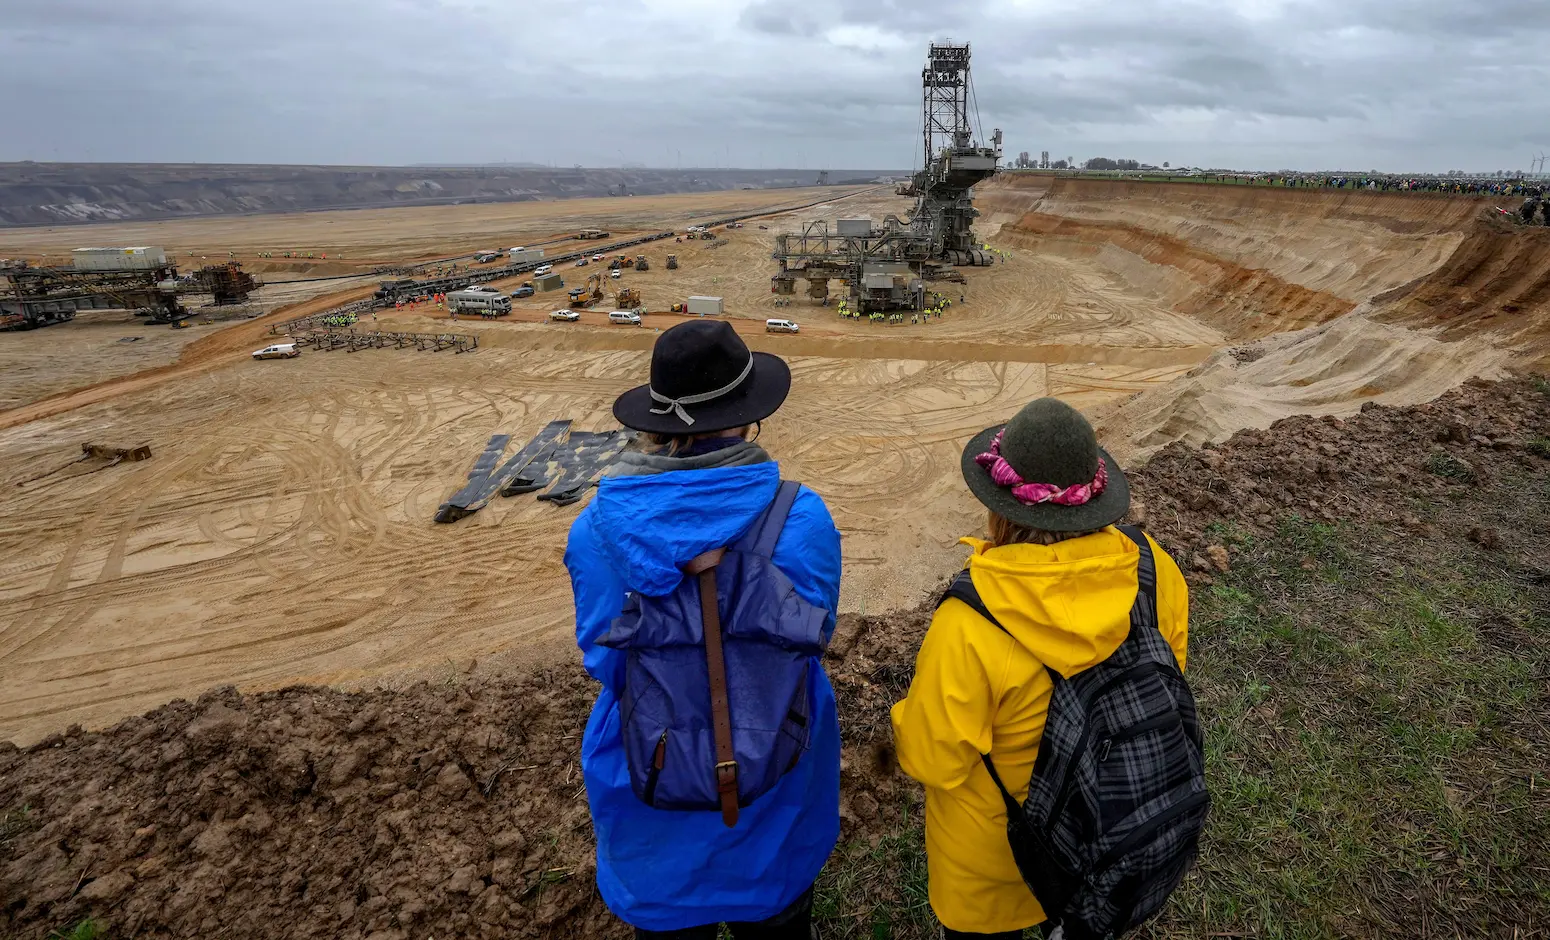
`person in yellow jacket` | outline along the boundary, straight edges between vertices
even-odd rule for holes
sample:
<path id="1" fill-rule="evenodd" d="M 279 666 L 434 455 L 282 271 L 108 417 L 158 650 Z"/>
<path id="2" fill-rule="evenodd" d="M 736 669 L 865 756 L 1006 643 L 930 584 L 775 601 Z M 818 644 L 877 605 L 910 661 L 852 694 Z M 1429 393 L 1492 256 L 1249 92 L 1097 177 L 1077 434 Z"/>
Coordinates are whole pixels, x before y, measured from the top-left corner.
<path id="1" fill-rule="evenodd" d="M 1016 868 L 1008 840 L 1006 806 L 981 759 L 988 754 L 1015 798 L 1025 801 L 1053 689 L 1046 667 L 1068 678 L 1104 661 L 1126 640 L 1138 587 L 1139 548 L 1113 526 L 1129 511 L 1129 487 L 1119 466 L 1098 444 L 1092 426 L 1075 410 L 1052 397 L 1031 402 L 1006 424 L 977 434 L 964 451 L 961 468 L 972 492 L 990 510 L 987 538 L 962 538 L 973 551 L 966 565 L 980 599 L 1005 628 L 1005 632 L 953 597 L 938 608 L 921 646 L 908 696 L 891 710 L 899 766 L 925 787 L 929 900 L 949 940 L 972 937 L 1013 940 L 1048 919 Z M 1188 588 L 1176 563 L 1148 536 L 1157 569 L 1157 626 L 1184 668 L 1188 623 Z"/>

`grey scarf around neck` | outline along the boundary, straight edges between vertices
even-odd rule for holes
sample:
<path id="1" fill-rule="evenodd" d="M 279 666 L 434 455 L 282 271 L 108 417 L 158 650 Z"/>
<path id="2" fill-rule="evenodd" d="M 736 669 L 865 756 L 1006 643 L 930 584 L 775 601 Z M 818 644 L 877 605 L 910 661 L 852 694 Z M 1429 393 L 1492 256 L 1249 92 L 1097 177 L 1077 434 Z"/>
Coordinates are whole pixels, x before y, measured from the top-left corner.
<path id="1" fill-rule="evenodd" d="M 622 453 L 603 475 L 615 477 L 654 475 L 677 470 L 692 470 L 761 464 L 771 462 L 771 458 L 763 448 L 751 441 L 745 441 L 709 453 L 688 457 L 675 457 L 652 453 L 632 452 Z"/>

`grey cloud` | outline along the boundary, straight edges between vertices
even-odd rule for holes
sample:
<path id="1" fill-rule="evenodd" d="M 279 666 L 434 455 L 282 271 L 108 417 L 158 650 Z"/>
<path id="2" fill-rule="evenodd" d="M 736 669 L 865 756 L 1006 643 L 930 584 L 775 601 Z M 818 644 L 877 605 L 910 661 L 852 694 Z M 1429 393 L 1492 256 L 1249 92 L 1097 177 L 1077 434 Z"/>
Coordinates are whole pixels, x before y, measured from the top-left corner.
<path id="1" fill-rule="evenodd" d="M 911 167 L 918 151 L 919 75 L 927 43 L 948 35 L 973 42 L 976 100 L 985 128 L 1004 127 L 1009 149 L 1213 165 L 1429 168 L 1522 166 L 1529 150 L 1550 148 L 1549 76 L 1533 54 L 1550 40 L 1550 4 L 1541 0 L 1195 0 L 1108 0 L 1100 8 L 1061 3 L 1028 7 L 999 0 L 699 0 L 631 0 L 599 5 L 555 5 L 538 17 L 525 5 L 444 0 L 158 0 L 10 0 L 0 34 L 0 86 L 5 88 L 0 158 L 382 163 L 523 160 L 594 164 L 643 163 Z"/>

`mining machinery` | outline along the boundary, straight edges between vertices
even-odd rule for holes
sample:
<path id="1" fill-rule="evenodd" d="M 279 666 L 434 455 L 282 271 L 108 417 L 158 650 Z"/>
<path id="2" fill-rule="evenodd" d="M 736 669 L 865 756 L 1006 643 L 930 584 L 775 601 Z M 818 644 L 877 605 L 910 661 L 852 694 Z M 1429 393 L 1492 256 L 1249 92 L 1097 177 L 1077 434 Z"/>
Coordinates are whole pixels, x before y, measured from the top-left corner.
<path id="1" fill-rule="evenodd" d="M 666 257 L 666 264 L 665 266 L 667 270 L 675 270 L 679 268 L 679 264 L 676 254 L 668 254 Z"/>
<path id="2" fill-rule="evenodd" d="M 127 270 L 80 270 L 70 267 L 37 266 L 21 261 L 0 268 L 0 275 L 9 283 L 0 290 L 0 329 L 30 329 L 72 319 L 77 311 L 85 309 L 124 309 L 149 318 L 151 322 L 177 324 L 194 314 L 181 301 L 189 295 L 212 295 L 214 307 L 244 304 L 261 285 L 258 279 L 242 270 L 239 261 L 207 266 L 182 277 L 170 261 Z"/>
<path id="3" fill-rule="evenodd" d="M 639 255 L 635 257 L 634 268 L 637 271 L 649 271 L 649 263 L 645 255 Z"/>
<path id="4" fill-rule="evenodd" d="M 617 291 L 615 300 L 618 309 L 642 311 L 643 309 L 639 288 L 628 287 L 630 288 L 621 288 Z"/>
<path id="5" fill-rule="evenodd" d="M 780 268 L 772 278 L 772 293 L 784 296 L 795 295 L 797 279 L 807 280 L 806 295 L 817 301 L 828 297 L 830 280 L 843 281 L 851 308 L 861 312 L 923 308 L 926 280 L 963 279 L 950 266 L 987 266 L 994 260 L 975 239 L 972 224 L 978 213 L 972 205 L 972 186 L 996 173 L 1001 149 L 1002 131 L 995 129 L 989 147 L 975 143 L 970 112 L 973 107 L 969 44 L 931 44 L 922 77 L 923 167 L 899 193 L 917 198 L 909 219 L 887 216 L 880 225 L 844 226 L 832 233 L 825 222 L 809 222 L 799 234 L 777 234 L 773 256 Z"/>
<path id="6" fill-rule="evenodd" d="M 603 276 L 599 274 L 591 274 L 586 278 L 585 286 L 572 289 L 568 292 L 570 299 L 569 306 L 573 308 L 585 308 L 593 306 L 602 300 L 605 295 L 603 289 Z"/>
<path id="7" fill-rule="evenodd" d="M 930 242 L 929 258 L 959 265 L 989 265 L 992 260 L 981 248 L 972 230 L 973 221 L 979 214 L 972 204 L 971 187 L 997 173 L 1003 133 L 995 128 L 989 147 L 975 143 L 970 118 L 972 91 L 969 44 L 931 44 L 923 73 L 923 169 L 915 175 L 912 185 L 917 201 L 910 219 L 911 231 Z"/>

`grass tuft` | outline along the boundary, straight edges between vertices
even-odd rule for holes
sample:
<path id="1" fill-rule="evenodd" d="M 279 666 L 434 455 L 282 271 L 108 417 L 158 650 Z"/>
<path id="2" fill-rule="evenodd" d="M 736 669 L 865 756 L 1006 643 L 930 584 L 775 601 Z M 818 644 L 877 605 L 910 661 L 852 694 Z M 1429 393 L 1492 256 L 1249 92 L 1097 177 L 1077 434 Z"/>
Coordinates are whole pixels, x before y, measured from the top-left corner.
<path id="1" fill-rule="evenodd" d="M 1472 467 L 1463 461 L 1443 451 L 1435 451 L 1428 456 L 1424 466 L 1427 471 L 1437 476 L 1462 482 L 1470 482 L 1474 480 L 1476 475 Z"/>
<path id="2" fill-rule="evenodd" d="M 0 815 L 0 846 L 7 845 L 18 836 L 36 828 L 37 822 L 30 805 L 24 804 Z"/>

